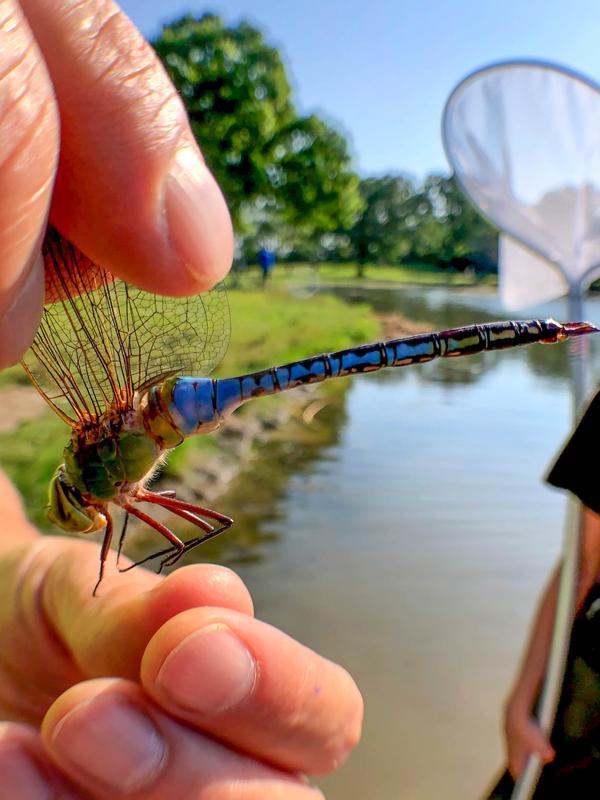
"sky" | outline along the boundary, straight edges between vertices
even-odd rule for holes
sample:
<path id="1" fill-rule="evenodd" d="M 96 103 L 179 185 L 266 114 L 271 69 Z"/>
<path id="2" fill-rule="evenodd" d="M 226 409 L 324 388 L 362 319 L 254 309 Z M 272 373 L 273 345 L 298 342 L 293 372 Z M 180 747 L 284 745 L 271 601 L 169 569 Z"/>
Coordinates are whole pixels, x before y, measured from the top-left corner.
<path id="1" fill-rule="evenodd" d="M 441 140 L 440 124 L 444 103 L 455 85 L 473 69 L 500 60 L 531 57 L 563 64 L 600 82 L 600 3 L 596 0 L 503 0 L 303 0 L 214 0 L 208 3 L 191 0 L 122 0 L 121 7 L 149 39 L 158 34 L 162 25 L 188 12 L 197 15 L 210 11 L 220 14 L 228 24 L 245 18 L 263 31 L 268 42 L 281 50 L 294 91 L 295 104 L 302 113 L 318 112 L 348 137 L 358 171 L 364 176 L 400 171 L 421 178 L 432 171 L 448 171 Z"/>

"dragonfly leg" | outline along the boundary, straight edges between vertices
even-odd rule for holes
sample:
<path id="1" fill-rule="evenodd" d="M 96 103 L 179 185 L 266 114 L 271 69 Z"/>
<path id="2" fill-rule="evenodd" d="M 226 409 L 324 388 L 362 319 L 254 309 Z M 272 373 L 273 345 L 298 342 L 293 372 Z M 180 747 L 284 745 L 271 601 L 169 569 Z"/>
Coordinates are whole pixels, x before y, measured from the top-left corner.
<path id="1" fill-rule="evenodd" d="M 204 529 L 206 533 L 187 542 L 182 550 L 170 548 L 154 555 L 157 557 L 164 556 L 160 563 L 160 571 L 166 567 L 172 566 L 185 554 L 201 544 L 214 538 L 229 528 L 234 523 L 231 518 L 208 508 L 192 504 L 173 498 L 157 497 L 151 492 L 142 489 L 138 494 L 139 500 L 158 504 L 168 509 L 177 515 Z M 206 517 L 220 523 L 216 528 L 207 524 L 199 517 Z"/>
<path id="2" fill-rule="evenodd" d="M 171 543 L 172 547 L 168 548 L 170 552 L 172 551 L 184 553 L 185 543 L 164 525 L 150 516 L 136 508 L 129 503 L 123 503 L 123 509 L 147 524 L 158 532 Z M 122 569 L 119 571 L 125 572 L 155 557 L 151 556 Z"/>
<path id="3" fill-rule="evenodd" d="M 232 519 L 216 512 L 210 512 L 222 522 L 221 527 L 216 527 L 208 526 L 209 530 L 203 535 L 185 542 L 183 549 L 179 551 L 174 548 L 169 548 L 156 556 L 161 555 L 165 556 L 160 563 L 160 572 L 165 567 L 172 566 L 185 554 L 201 544 L 214 538 L 229 528 L 233 523 Z M 179 508 L 171 507 L 173 513 L 197 525 L 201 521 L 197 515 L 185 508 Z M 191 504 L 182 504 L 188 506 Z"/>
<path id="4" fill-rule="evenodd" d="M 113 523 L 110 514 L 105 511 L 106 522 L 106 526 L 100 553 L 100 566 L 98 579 L 94 587 L 92 595 L 96 596 L 97 591 L 103 578 L 106 559 L 110 548 L 113 531 Z"/>
<path id="5" fill-rule="evenodd" d="M 156 504 L 177 514 L 181 510 L 192 514 L 193 518 L 188 520 L 207 532 L 213 531 L 213 526 L 201 518 L 200 514 L 204 510 L 178 500 L 142 490 L 140 490 L 134 497 L 136 502 L 146 502 Z"/>
<path id="6" fill-rule="evenodd" d="M 172 566 L 179 561 L 182 556 L 204 543 L 215 538 L 229 528 L 233 523 L 232 519 L 228 524 L 224 524 L 220 527 L 215 529 L 211 532 L 186 542 L 183 550 L 174 552 L 174 548 L 169 548 L 172 554 L 161 561 L 161 569 L 167 566 Z"/>
<path id="7" fill-rule="evenodd" d="M 202 536 L 193 539 L 185 543 L 184 548 L 181 550 L 175 547 L 170 547 L 154 553 L 133 565 L 132 566 L 137 566 L 158 558 L 162 558 L 158 572 L 159 573 L 166 567 L 172 566 L 179 561 L 182 556 L 198 546 L 210 540 L 215 538 L 230 527 L 230 525 L 223 525 Z M 131 569 L 132 567 L 126 568 Z"/>
<path id="8" fill-rule="evenodd" d="M 126 534 L 129 517 L 129 512 L 126 510 L 119 540 L 116 563 L 118 568 Z M 166 490 L 161 492 L 153 493 L 159 496 L 173 499 L 177 496 L 175 490 Z"/>
<path id="9" fill-rule="evenodd" d="M 118 568 L 126 533 L 128 524 L 129 516 L 129 512 L 125 511 L 124 519 L 119 540 L 116 563 Z"/>
<path id="10" fill-rule="evenodd" d="M 155 503 L 176 513 L 176 509 L 182 510 L 190 512 L 197 517 L 206 517 L 214 520 L 224 525 L 230 525 L 234 523 L 232 519 L 211 509 L 185 502 L 175 498 L 175 493 L 167 492 L 154 493 L 143 489 L 138 491 L 136 497 L 137 501 Z"/>
<path id="11" fill-rule="evenodd" d="M 183 542 L 176 537 L 177 541 L 172 546 L 152 554 L 121 571 L 125 571 L 134 567 L 155 559 L 160 558 L 159 574 L 165 567 L 174 565 L 183 555 L 201 544 L 217 536 L 229 528 L 233 523 L 232 519 L 211 509 L 184 502 L 162 494 L 140 490 L 135 497 L 136 502 L 150 502 L 161 506 L 189 522 L 202 529 L 205 533 L 187 542 Z M 207 517 L 221 523 L 215 528 L 200 517 Z M 144 519 L 152 519 L 143 514 Z M 151 526 L 156 528 L 156 524 Z M 138 516 L 143 512 L 139 512 Z"/>

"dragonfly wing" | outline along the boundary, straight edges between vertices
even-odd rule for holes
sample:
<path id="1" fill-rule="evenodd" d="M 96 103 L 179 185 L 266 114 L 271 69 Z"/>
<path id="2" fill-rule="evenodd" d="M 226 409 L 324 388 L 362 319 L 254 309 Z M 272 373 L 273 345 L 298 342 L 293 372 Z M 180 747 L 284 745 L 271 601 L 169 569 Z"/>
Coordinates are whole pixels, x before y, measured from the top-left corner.
<path id="1" fill-rule="evenodd" d="M 47 278 L 46 295 L 47 303 L 39 330 L 22 363 L 36 386 L 59 414 L 70 423 L 94 421 L 112 405 L 123 407 L 131 404 L 136 389 L 166 374 L 207 374 L 219 364 L 227 348 L 230 334 L 229 309 L 225 290 L 222 284 L 209 292 L 189 298 L 164 297 L 151 294 L 121 281 L 91 261 L 52 229 L 45 239 L 44 250 Z"/>

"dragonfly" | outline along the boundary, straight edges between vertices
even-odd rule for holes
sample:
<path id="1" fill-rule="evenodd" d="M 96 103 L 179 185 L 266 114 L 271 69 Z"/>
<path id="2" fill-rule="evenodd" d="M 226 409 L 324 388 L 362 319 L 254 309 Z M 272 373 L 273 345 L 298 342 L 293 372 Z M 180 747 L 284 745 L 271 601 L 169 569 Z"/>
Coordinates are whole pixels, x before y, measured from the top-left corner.
<path id="1" fill-rule="evenodd" d="M 191 436 L 216 431 L 235 410 L 248 401 L 330 379 L 427 362 L 439 357 L 451 358 L 537 343 L 555 343 L 599 330 L 588 322 L 560 323 L 550 319 L 485 323 L 367 344 L 237 376 L 217 379 L 207 377 L 221 360 L 227 348 L 230 332 L 229 306 L 223 286 L 190 298 L 159 297 L 127 284 L 90 259 L 51 227 L 45 236 L 43 252 L 46 269 L 46 304 L 39 330 L 22 364 L 32 382 L 55 412 L 70 426 L 71 434 L 49 488 L 48 519 L 66 531 L 85 534 L 104 530 L 96 591 L 102 579 L 113 536 L 115 507 L 147 524 L 165 539 L 167 546 L 135 565 L 158 557 L 160 570 L 173 565 L 186 553 L 232 526 L 232 518 L 211 509 L 180 500 L 173 491 L 154 492 L 148 487 L 169 452 Z M 198 533 L 185 542 L 148 511 L 158 505 L 192 525 Z M 119 544 L 119 553 L 125 532 L 124 525 Z"/>

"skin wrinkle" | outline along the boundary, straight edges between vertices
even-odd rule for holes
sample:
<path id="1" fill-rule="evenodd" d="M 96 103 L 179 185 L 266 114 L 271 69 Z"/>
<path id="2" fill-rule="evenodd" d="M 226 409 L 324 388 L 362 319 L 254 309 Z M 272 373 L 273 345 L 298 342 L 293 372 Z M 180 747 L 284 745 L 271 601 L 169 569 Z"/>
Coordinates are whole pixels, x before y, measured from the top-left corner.
<path id="1" fill-rule="evenodd" d="M 7 18 L 15 21 L 11 30 L 5 32 L 5 37 L 9 41 L 4 41 L 2 53 L 17 51 L 13 58 L 0 73 L 0 80 L 10 83 L 16 84 L 20 89 L 23 81 L 23 76 L 19 74 L 24 62 L 30 59 L 35 70 L 44 78 L 44 82 L 47 83 L 45 71 L 37 45 L 27 25 L 26 20 L 17 12 L 16 8 Z"/>
<path id="2" fill-rule="evenodd" d="M 21 217 L 12 223 L 9 228 L 3 228 L 0 237 L 0 242 L 7 238 L 10 244 L 10 248 L 3 243 L 0 248 L 5 259 L 9 260 L 14 252 L 19 252 L 21 248 L 30 242 L 31 236 L 29 229 L 23 225 L 24 220 Z M 4 293 L 9 292 L 11 297 L 17 295 L 21 284 L 25 283 L 28 276 L 22 273 L 15 277 L 14 283 L 0 290 L 0 299 Z M 23 230 L 16 238 L 13 232 L 15 231 L 19 232 L 19 228 Z M 37 250 L 37 242 L 36 247 L 32 248 L 32 256 L 34 251 Z M 0 301 L 0 311 L 2 311 L 2 304 Z M 27 213 L 33 213 L 29 209 Z"/>
<path id="3" fill-rule="evenodd" d="M 102 84 L 108 76 L 113 79 L 117 79 L 116 72 L 117 74 L 117 68 L 122 58 L 121 54 L 115 54 L 112 60 L 108 62 L 103 70 L 93 76 L 91 84 Z M 123 80 L 120 75 L 117 80 Z M 149 67 L 154 65 L 146 65 Z M 139 70 L 135 71 L 139 73 Z"/>
<path id="4" fill-rule="evenodd" d="M 10 74 L 16 72 L 30 55 L 34 49 L 34 42 L 32 38 L 29 38 L 24 47 L 16 57 L 14 61 L 8 64 L 4 68 L 0 70 L 0 81 L 3 81 L 8 78 Z M 33 59 L 32 67 L 36 69 L 37 65 Z"/>
<path id="5" fill-rule="evenodd" d="M 48 612 L 46 605 L 47 584 L 53 568 L 56 562 L 46 557 L 46 552 L 52 548 L 52 542 L 43 541 L 30 548 L 30 552 L 23 561 L 15 588 L 14 593 L 17 616 L 23 620 L 27 627 L 37 632 L 41 628 L 45 635 L 45 645 L 54 650 L 53 657 L 66 661 L 73 667 L 76 663 L 66 641 L 62 637 Z M 34 613 L 34 619 L 31 621 L 31 609 Z"/>
<path id="6" fill-rule="evenodd" d="M 38 704 L 31 695 L 23 692 L 19 687 L 19 674 L 13 665 L 5 661 L 4 656 L 0 654 L 0 671 L 8 677 L 8 681 L 2 681 L 0 688 L 0 707 L 2 716 L 11 720 L 33 725 L 39 724 L 44 712 L 50 705 L 52 700 L 45 704 Z"/>
<path id="7" fill-rule="evenodd" d="M 174 141 L 169 145 L 173 148 L 171 152 L 175 152 L 178 148 L 179 144 L 182 138 L 189 146 L 189 141 L 192 137 L 189 133 L 189 128 L 183 107 L 179 96 L 173 91 L 161 101 L 158 105 L 154 104 L 153 113 L 151 123 L 154 129 L 161 129 L 164 142 L 167 143 L 167 137 L 174 137 Z M 168 148 L 159 148 L 156 144 L 156 151 L 161 152 Z M 147 151 L 151 152 L 154 148 L 150 146 Z M 165 117 L 164 121 L 160 118 Z"/>
<path id="8" fill-rule="evenodd" d="M 31 270 L 35 268 L 35 264 L 40 255 L 39 255 L 46 226 L 48 214 L 47 209 L 41 221 L 39 232 L 32 245 L 30 231 L 23 224 L 23 219 L 17 221 L 22 232 L 9 238 L 10 248 L 3 244 L 0 237 L 0 247 L 6 259 L 13 257 L 13 254 L 28 244 L 31 249 L 26 263 L 31 266 L 29 270 L 24 270 L 21 274 L 16 276 L 14 283 L 11 286 L 0 288 L 0 316 L 9 313 L 19 300 L 20 289 L 26 286 L 31 276 Z M 10 225 L 9 231 L 18 226 Z M 6 297 L 10 300 L 5 304 Z"/>
<path id="9" fill-rule="evenodd" d="M 50 634 L 61 644 L 71 661 L 83 675 L 86 672 L 78 662 L 71 648 L 66 640 L 60 635 L 55 618 L 56 614 L 53 611 L 53 604 L 52 600 L 54 592 L 49 589 L 50 577 L 54 571 L 58 571 L 59 577 L 57 578 L 52 575 L 53 583 L 61 583 L 60 578 L 60 572 L 64 567 L 66 560 L 66 566 L 68 567 L 74 554 L 66 552 L 60 554 L 58 558 L 49 563 L 42 574 L 42 580 L 39 589 L 44 612 L 42 617 L 43 621 L 47 622 Z"/>
<path id="10" fill-rule="evenodd" d="M 59 632 L 53 620 L 48 612 L 45 601 L 47 592 L 47 585 L 51 571 L 51 565 L 47 566 L 38 583 L 34 597 L 34 606 L 40 619 L 50 645 L 58 650 L 61 657 L 71 665 L 75 667 L 76 661 L 66 641 Z"/>
<path id="11" fill-rule="evenodd" d="M 39 71 L 39 65 L 32 60 L 31 63 L 27 62 L 23 62 L 22 68 L 18 77 L 19 81 L 17 94 L 12 96 L 21 109 L 27 102 L 34 107 L 38 104 L 36 103 L 29 103 L 29 97 L 32 91 L 28 83 L 36 77 Z"/>
<path id="12" fill-rule="evenodd" d="M 18 27 L 17 16 L 15 12 L 13 6 L 13 10 L 9 10 L 5 16 L 0 18 L 0 33 L 11 33 Z M 12 22 L 12 25 L 8 25 Z"/>
<path id="13" fill-rule="evenodd" d="M 48 100 L 41 107 L 35 117 L 24 125 L 24 130 L 21 136 L 17 138 L 6 157 L 0 161 L 0 169 L 10 171 L 16 159 L 23 155 L 23 151 L 27 149 L 31 150 L 33 142 L 40 134 L 40 131 L 47 127 L 41 123 L 46 116 L 54 116 L 52 100 Z M 54 176 L 52 171 L 48 170 L 48 176 L 45 182 L 46 186 L 54 181 Z M 34 193 L 39 194 L 39 190 L 37 188 Z M 28 200 L 33 199 L 28 194 Z"/>
<path id="14" fill-rule="evenodd" d="M 155 115 L 155 122 L 160 126 L 159 113 L 175 100 L 177 107 L 178 124 L 185 124 L 185 116 L 179 97 L 173 87 L 168 84 L 166 75 L 143 39 L 137 36 L 134 40 L 130 35 L 125 39 L 128 43 L 127 52 L 127 64 L 130 66 L 136 55 L 141 61 L 140 67 L 129 69 L 126 74 L 118 75 L 116 81 L 114 68 L 123 59 L 123 14 L 114 11 L 94 32 L 94 41 L 91 53 L 101 47 L 106 47 L 107 55 L 100 61 L 105 62 L 111 50 L 114 54 L 109 63 L 100 73 L 91 79 L 100 83 L 106 74 L 111 74 L 111 100 L 116 93 L 128 106 L 130 102 L 130 87 L 126 85 L 135 77 L 148 73 L 150 78 L 147 82 L 147 107 L 156 106 L 156 97 L 161 98 Z M 141 82 L 137 79 L 135 85 L 136 103 L 139 107 L 144 108 L 144 92 L 140 91 Z M 166 132 L 174 126 L 170 120 L 169 126 L 161 125 Z M 144 127 L 149 123 L 144 119 Z M 114 108 L 119 109 L 119 105 L 115 104 Z M 160 86 L 155 85 L 159 79 Z"/>
<path id="15" fill-rule="evenodd" d="M 39 200 L 45 192 L 49 190 L 54 181 L 54 175 L 50 174 L 39 188 L 32 191 L 26 201 L 22 208 L 28 212 L 26 213 L 31 213 L 31 206 Z M 14 229 L 18 225 L 14 225 L 7 230 Z"/>
<path id="16" fill-rule="evenodd" d="M 68 0 L 64 0 L 63 2 L 62 15 L 66 18 L 73 16 L 81 11 L 81 10 L 89 7 L 89 0 L 71 0 L 71 2 Z"/>
<path id="17" fill-rule="evenodd" d="M 149 63 L 144 66 L 142 66 L 134 70 L 129 71 L 118 78 L 122 81 L 130 81 L 138 78 L 146 73 L 150 73 L 154 74 L 157 66 L 153 63 Z M 158 94 L 155 87 L 151 86 L 149 90 L 153 92 L 154 94 Z"/>
<path id="18" fill-rule="evenodd" d="M 0 672 L 9 677 L 9 681 L 0 681 L 1 696 L 7 698 L 3 704 L 0 700 L 0 706 L 15 709 L 14 719 L 29 722 L 33 724 L 38 723 L 44 710 L 50 705 L 55 697 L 41 693 L 38 698 L 34 698 L 34 686 L 30 687 L 29 695 L 20 691 L 21 676 L 19 667 L 11 662 L 11 655 L 20 648 L 9 648 L 0 651 Z M 16 609 L 22 608 L 23 604 L 21 602 Z M 31 701 L 26 704 L 25 699 Z M 16 692 L 11 691 L 16 688 Z"/>
<path id="19" fill-rule="evenodd" d="M 156 85 L 152 80 L 132 82 L 131 90 L 135 89 L 135 103 L 140 112 L 133 117 L 129 112 L 132 102 L 131 91 L 116 93 L 111 85 L 107 100 L 104 104 L 97 96 L 95 104 L 106 107 L 105 112 L 112 120 L 114 140 L 125 142 L 124 149 L 128 150 L 128 158 L 133 160 L 137 159 L 144 163 L 147 171 L 148 156 L 154 152 L 162 154 L 170 149 L 169 139 L 178 138 L 189 130 L 183 106 L 175 90 Z M 71 123 L 68 113 L 69 103 L 65 101 L 67 111 L 63 110 L 63 127 L 68 130 L 71 126 L 79 127 L 76 119 Z M 151 64 L 140 67 L 140 71 L 153 75 L 157 74 L 156 64 Z M 74 88 L 72 93 L 74 98 L 71 102 L 72 106 L 79 107 L 81 99 L 78 95 L 78 89 Z M 114 137 L 114 128 L 121 118 L 122 135 Z M 154 135 L 149 138 L 148 131 L 151 127 Z M 125 78 L 121 85 L 129 82 Z M 142 146 L 140 153 L 139 142 Z"/>
<path id="20" fill-rule="evenodd" d="M 107 16 L 103 7 L 97 8 L 96 13 L 90 13 L 89 3 L 85 3 L 89 24 L 85 26 L 80 23 L 77 27 L 82 35 L 77 39 L 72 39 L 73 55 L 77 60 L 81 59 L 87 67 L 104 65 L 109 57 L 111 61 L 123 58 L 126 54 L 129 64 L 134 58 L 137 50 L 147 62 L 147 48 L 144 40 L 140 35 L 132 36 L 133 31 L 124 22 L 124 15 L 117 9 L 111 9 Z M 104 21 L 98 22 L 103 16 L 105 17 Z M 128 46 L 123 46 L 124 40 Z"/>
<path id="21" fill-rule="evenodd" d="M 21 65 L 18 76 L 4 78 L 2 89 L 2 101 L 0 107 L 0 118 L 2 122 L 1 128 L 3 132 L 9 131 L 15 126 L 12 120 L 7 118 L 9 114 L 17 115 L 17 127 L 28 124 L 38 116 L 38 107 L 40 102 L 48 102 L 48 95 L 52 93 L 48 86 L 41 85 L 44 81 L 38 65 L 32 64 L 26 75 L 22 75 L 24 67 Z M 36 97 L 36 101 L 31 101 L 32 96 Z M 33 85 L 37 80 L 38 86 Z"/>
<path id="22" fill-rule="evenodd" d="M 122 14 L 119 9 L 113 8 L 99 25 L 94 25 L 94 38 L 95 42 L 94 47 L 90 52 L 93 56 L 95 52 L 96 43 L 101 45 L 106 38 L 110 43 L 115 42 L 119 43 L 123 31 L 122 20 Z M 115 46 L 114 50 L 121 50 L 120 46 Z M 116 28 L 115 32 L 112 28 Z M 97 16 L 100 17 L 99 13 Z"/>

